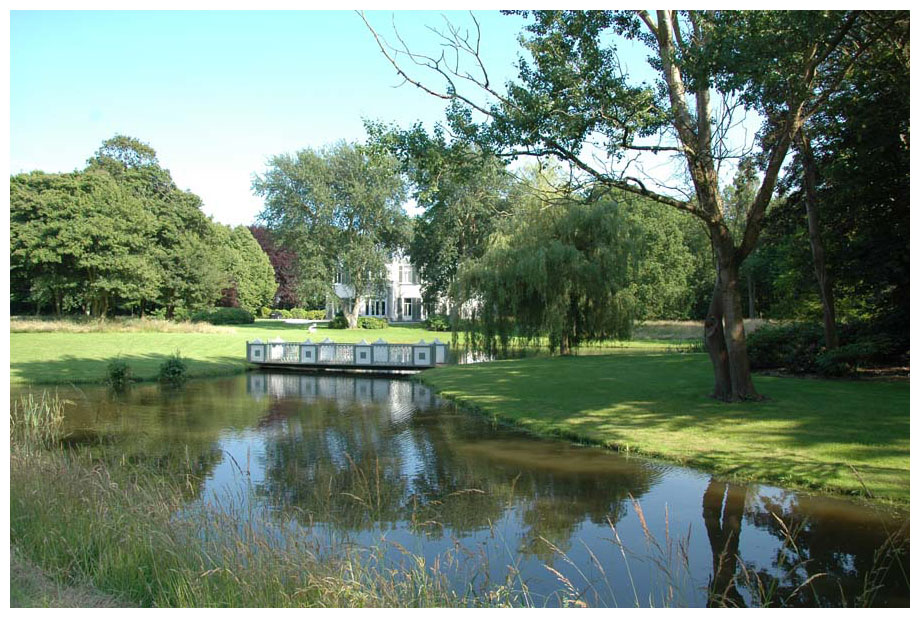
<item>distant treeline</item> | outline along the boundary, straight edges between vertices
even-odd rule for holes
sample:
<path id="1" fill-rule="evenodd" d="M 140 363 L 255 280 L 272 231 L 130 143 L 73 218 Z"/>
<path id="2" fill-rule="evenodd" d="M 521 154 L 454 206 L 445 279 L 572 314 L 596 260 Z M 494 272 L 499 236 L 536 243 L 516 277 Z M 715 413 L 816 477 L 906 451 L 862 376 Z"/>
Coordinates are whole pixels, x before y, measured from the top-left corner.
<path id="1" fill-rule="evenodd" d="M 116 313 L 180 318 L 214 305 L 241 307 L 252 312 L 273 303 L 277 285 L 270 260 L 246 226 L 233 228 L 214 222 L 201 211 L 202 201 L 196 194 L 179 190 L 168 172 L 158 164 L 156 153 L 150 146 L 130 137 L 116 136 L 104 142 L 82 171 L 58 174 L 36 171 L 12 176 L 10 192 L 11 284 L 11 313 L 77 313 L 102 317 Z"/>

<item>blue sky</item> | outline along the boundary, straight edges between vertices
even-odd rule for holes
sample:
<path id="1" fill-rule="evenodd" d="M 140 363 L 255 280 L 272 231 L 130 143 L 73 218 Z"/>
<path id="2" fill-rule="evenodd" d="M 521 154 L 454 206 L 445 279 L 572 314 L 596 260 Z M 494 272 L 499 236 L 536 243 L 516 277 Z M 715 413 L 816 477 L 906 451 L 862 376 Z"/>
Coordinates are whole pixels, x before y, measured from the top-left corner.
<path id="1" fill-rule="evenodd" d="M 363 140 L 363 117 L 408 125 L 418 120 L 430 125 L 443 117 L 444 103 L 400 82 L 358 15 L 350 12 L 12 12 L 10 16 L 10 173 L 39 169 L 50 172 L 80 169 L 104 139 L 121 132 L 152 144 L 180 187 L 202 196 L 206 212 L 222 223 L 250 223 L 261 208 L 261 201 L 250 193 L 251 174 L 262 172 L 269 156 L 341 140 Z M 521 19 L 483 12 L 484 53 L 495 76 L 512 77 Z M 391 34 L 394 15 L 401 35 L 432 47 L 435 38 L 424 27 L 443 25 L 444 14 L 457 23 L 472 24 L 467 13 L 409 12 L 373 12 L 367 17 L 383 34 Z"/>
<path id="2" fill-rule="evenodd" d="M 340 140 L 364 140 L 363 117 L 408 126 L 419 120 L 430 127 L 443 118 L 444 102 L 407 85 L 397 87 L 401 83 L 359 16 L 352 11 L 250 12 L 187 11 L 15 11 L 10 13 L 10 174 L 26 171 L 66 172 L 81 168 L 104 140 L 120 132 L 151 144 L 179 186 L 202 196 L 205 212 L 224 224 L 251 224 L 261 209 L 261 200 L 250 193 L 252 175 L 263 172 L 270 156 L 307 147 L 316 148 Z M 392 21 L 413 49 L 438 54 L 438 40 L 428 27 L 443 28 L 446 19 L 457 26 L 473 28 L 468 12 L 402 11 L 367 13 L 368 19 L 379 32 L 395 43 Z M 514 78 L 523 19 L 494 12 L 475 11 L 482 28 L 482 53 L 493 84 Z M 651 77 L 643 48 L 620 49 L 625 69 L 634 76 Z M 646 170 L 654 176 L 671 177 L 672 164 L 656 161 Z"/>

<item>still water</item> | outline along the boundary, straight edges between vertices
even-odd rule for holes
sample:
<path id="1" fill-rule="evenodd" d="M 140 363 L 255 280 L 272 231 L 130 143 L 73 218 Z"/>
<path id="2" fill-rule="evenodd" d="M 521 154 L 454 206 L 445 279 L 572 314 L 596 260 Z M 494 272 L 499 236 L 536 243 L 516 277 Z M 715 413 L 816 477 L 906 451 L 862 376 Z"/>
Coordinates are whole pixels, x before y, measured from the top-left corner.
<path id="1" fill-rule="evenodd" d="M 68 409 L 69 441 L 103 442 L 132 459 L 194 466 L 203 480 L 190 498 L 191 506 L 238 499 L 252 517 L 283 518 L 307 534 L 333 536 L 357 547 L 371 547 L 396 568 L 410 553 L 440 565 L 458 591 L 481 590 L 505 583 L 527 591 L 529 602 L 542 606 L 577 601 L 591 606 L 706 605 L 714 594 L 733 604 L 758 605 L 766 595 L 775 603 L 810 606 L 870 603 L 885 606 L 909 605 L 908 513 L 868 507 L 848 500 L 814 496 L 766 486 L 728 483 L 696 471 L 602 450 L 535 438 L 458 410 L 422 385 L 405 379 L 328 374 L 254 372 L 238 377 L 193 382 L 178 392 L 142 384 L 119 396 L 99 387 L 58 391 L 76 404 Z M 896 560 L 879 555 L 889 536 L 898 533 L 902 549 Z"/>

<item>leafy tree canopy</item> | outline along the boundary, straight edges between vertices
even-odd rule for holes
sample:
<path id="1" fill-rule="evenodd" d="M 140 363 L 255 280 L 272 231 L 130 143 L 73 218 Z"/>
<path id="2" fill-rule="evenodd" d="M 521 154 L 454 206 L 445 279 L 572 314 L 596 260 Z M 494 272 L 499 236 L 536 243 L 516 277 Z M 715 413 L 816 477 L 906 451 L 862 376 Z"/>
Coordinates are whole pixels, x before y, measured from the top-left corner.
<path id="1" fill-rule="evenodd" d="M 266 200 L 260 218 L 268 228 L 277 233 L 282 245 L 298 255 L 298 273 L 304 297 L 321 291 L 334 294 L 333 282 L 338 271 L 348 283 L 341 299 L 344 311 L 351 327 L 355 327 L 361 300 L 380 293 L 386 278 L 385 267 L 394 253 L 405 247 L 409 234 L 409 221 L 402 208 L 406 195 L 406 188 L 396 160 L 379 147 L 368 147 L 341 142 L 319 150 L 305 149 L 293 155 L 286 154 L 273 157 L 265 174 L 255 178 L 252 189 Z"/>

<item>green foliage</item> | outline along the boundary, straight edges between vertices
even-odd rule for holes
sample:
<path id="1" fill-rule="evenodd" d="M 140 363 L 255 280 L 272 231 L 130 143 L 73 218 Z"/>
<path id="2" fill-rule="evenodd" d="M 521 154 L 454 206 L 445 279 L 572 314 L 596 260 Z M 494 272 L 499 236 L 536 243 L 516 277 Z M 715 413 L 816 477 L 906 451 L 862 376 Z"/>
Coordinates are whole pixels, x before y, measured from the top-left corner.
<path id="1" fill-rule="evenodd" d="M 815 373 L 830 376 L 846 375 L 862 367 L 898 362 L 903 349 L 896 340 L 886 335 L 875 333 L 876 329 L 871 323 L 857 322 L 842 324 L 840 330 L 841 346 L 829 350 L 825 348 L 823 329 L 819 324 L 798 322 L 782 325 L 764 325 L 748 336 L 748 346 L 751 363 L 754 369 L 784 369 L 796 374 Z"/>
<path id="2" fill-rule="evenodd" d="M 381 329 L 386 328 L 390 325 L 385 318 L 365 317 L 359 317 L 357 320 L 357 327 L 363 329 Z M 328 328 L 333 329 L 345 329 L 349 328 L 348 321 L 346 317 L 342 314 L 338 314 L 328 323 Z"/>
<path id="3" fill-rule="evenodd" d="M 125 360 L 119 358 L 115 358 L 108 363 L 107 370 L 107 384 L 112 388 L 117 391 L 123 390 L 130 385 L 133 380 L 131 368 Z"/>
<path id="4" fill-rule="evenodd" d="M 30 296 L 34 302 L 51 305 L 58 314 L 71 308 L 82 307 L 101 317 L 117 305 L 136 306 L 148 298 L 155 297 L 160 278 L 148 239 L 154 233 L 155 220 L 141 201 L 105 173 L 91 171 L 84 173 L 59 174 L 29 173 L 11 178 L 10 212 L 11 236 L 11 277 L 31 279 Z"/>
<path id="5" fill-rule="evenodd" d="M 268 311 L 270 315 L 276 315 L 286 319 L 311 320 L 316 321 L 325 319 L 326 311 L 323 309 L 310 310 L 299 307 L 295 307 L 290 309 L 277 309 Z"/>
<path id="6" fill-rule="evenodd" d="M 294 307 L 290 309 L 285 309 L 269 310 L 269 313 L 276 313 L 287 319 L 312 320 L 321 320 L 325 319 L 326 311 L 322 309 L 313 310 L 309 310 L 299 307 Z"/>
<path id="7" fill-rule="evenodd" d="M 333 329 L 348 329 L 348 322 L 343 314 L 339 313 L 328 323 L 328 328 Z"/>
<path id="8" fill-rule="evenodd" d="M 389 325 L 388 321 L 384 318 L 368 317 L 358 317 L 358 327 L 364 329 L 383 329 L 388 327 Z"/>
<path id="9" fill-rule="evenodd" d="M 103 317 L 114 311 L 161 315 L 174 320 L 215 304 L 224 288 L 235 286 L 243 303 L 253 310 L 272 301 L 274 276 L 267 258 L 244 227 L 231 232 L 209 220 L 201 211 L 201 201 L 196 195 L 178 190 L 168 171 L 159 167 L 154 149 L 138 140 L 120 135 L 104 142 L 84 171 L 67 174 L 29 173 L 11 177 L 11 278 L 14 303 L 26 303 L 37 309 L 51 309 L 58 315 L 76 310 Z"/>
<path id="10" fill-rule="evenodd" d="M 272 309 L 270 307 L 264 306 L 260 308 L 259 315 L 259 316 L 264 319 L 269 319 L 272 313 Z"/>
<path id="11" fill-rule="evenodd" d="M 444 314 L 432 314 L 424 322 L 425 328 L 430 331 L 445 332 L 452 330 L 449 317 Z"/>
<path id="12" fill-rule="evenodd" d="M 251 313 L 257 312 L 261 307 L 272 303 L 277 286 L 273 269 L 267 255 L 245 225 L 234 228 L 220 226 L 217 233 L 220 239 L 222 268 L 228 278 L 228 286 L 234 288 L 240 307 Z"/>
<path id="13" fill-rule="evenodd" d="M 814 323 L 792 323 L 781 325 L 765 325 L 748 335 L 747 340 L 749 358 L 753 369 L 786 369 L 794 373 L 813 373 L 817 371 L 816 357 L 823 347 L 823 331 L 821 325 Z"/>
<path id="14" fill-rule="evenodd" d="M 905 27 L 891 26 L 886 44 L 867 49 L 860 62 L 848 73 L 837 96 L 832 97 L 818 113 L 810 117 L 807 126 L 817 166 L 817 210 L 828 271 L 837 301 L 837 314 L 840 321 L 867 320 L 875 326 L 875 331 L 908 343 L 909 305 L 910 153 L 909 149 L 910 83 L 903 78 L 908 71 L 897 40 L 910 40 Z M 802 157 L 795 156 L 783 184 L 786 199 L 773 207 L 766 218 L 764 245 L 780 255 L 778 278 L 781 282 L 772 311 L 774 315 L 814 315 L 819 308 L 805 215 Z M 886 21 L 896 14 L 889 13 L 876 17 Z"/>
<path id="15" fill-rule="evenodd" d="M 620 204 L 624 220 L 630 225 L 631 251 L 631 268 L 630 277 L 636 300 L 636 320 L 681 320 L 703 318 L 712 292 L 711 251 L 705 231 L 698 221 L 672 208 L 624 192 L 614 191 L 611 196 Z"/>
<path id="16" fill-rule="evenodd" d="M 890 361 L 896 347 L 890 338 L 884 335 L 877 335 L 839 346 L 833 349 L 820 351 L 816 357 L 816 364 L 820 372 L 825 375 L 843 375 L 851 373 L 860 368 Z"/>
<path id="17" fill-rule="evenodd" d="M 215 307 L 195 313 L 191 318 L 192 322 L 207 322 L 214 325 L 241 324 L 250 324 L 254 322 L 254 316 L 243 308 L 219 307 Z"/>
<path id="18" fill-rule="evenodd" d="M 361 299 L 378 293 L 385 283 L 385 268 L 392 254 L 407 242 L 410 223 L 402 209 L 406 191 L 396 161 L 379 148 L 347 144 L 343 142 L 320 150 L 304 149 L 293 155 L 281 155 L 271 158 L 268 171 L 253 181 L 253 190 L 265 199 L 265 207 L 260 217 L 277 236 L 283 246 L 297 255 L 301 297 L 311 298 L 320 293 L 334 293 L 333 281 L 340 272 L 349 282 L 351 297 L 342 300 L 345 312 L 354 320 Z"/>
<path id="19" fill-rule="evenodd" d="M 513 183 L 502 162 L 492 154 L 461 138 L 448 141 L 443 127 L 436 127 L 430 136 L 420 123 L 406 130 L 366 122 L 370 139 L 388 150 L 399 160 L 402 169 L 409 179 L 417 205 L 424 210 L 414 221 L 412 238 L 408 251 L 412 264 L 417 268 L 423 283 L 423 299 L 430 304 L 450 296 L 459 269 L 464 262 L 482 256 L 487 239 L 499 217 L 509 211 Z"/>
<path id="20" fill-rule="evenodd" d="M 512 335 L 531 340 L 546 335 L 551 349 L 566 353 L 584 341 L 628 338 L 635 313 L 635 294 L 630 285 L 629 268 L 633 250 L 629 225 L 624 222 L 619 209 L 613 202 L 585 204 L 569 200 L 554 206 L 537 204 L 523 208 L 494 235 L 487 253 L 463 272 L 461 281 L 469 296 L 482 302 L 477 317 L 484 349 L 506 348 Z"/>
<path id="21" fill-rule="evenodd" d="M 172 387 L 180 387 L 188 380 L 188 369 L 186 364 L 182 359 L 178 351 L 176 353 L 161 364 L 159 368 L 158 376 L 158 380 L 161 384 L 165 384 Z"/>

